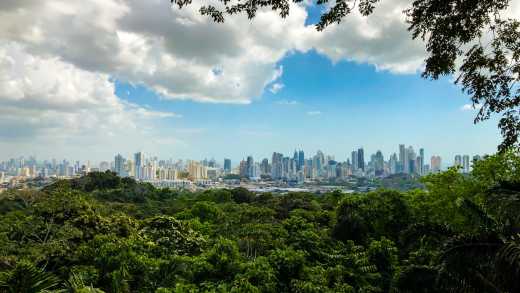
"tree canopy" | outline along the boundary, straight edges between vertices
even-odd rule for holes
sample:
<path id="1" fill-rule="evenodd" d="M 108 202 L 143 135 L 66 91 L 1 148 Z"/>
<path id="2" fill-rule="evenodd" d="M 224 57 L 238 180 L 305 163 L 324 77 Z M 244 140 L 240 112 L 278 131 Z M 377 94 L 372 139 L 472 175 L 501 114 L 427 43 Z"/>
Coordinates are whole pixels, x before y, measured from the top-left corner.
<path id="1" fill-rule="evenodd" d="M 95 173 L 73 180 L 62 180 L 42 190 L 9 191 L 0 195 L 0 292 L 335 292 L 519 292 L 520 266 L 520 215 L 520 156 L 514 152 L 508 151 L 475 163 L 474 170 L 468 175 L 460 173 L 455 169 L 423 178 L 424 189 L 402 192 L 383 189 L 368 193 L 345 194 L 338 191 L 318 195 L 304 192 L 283 194 L 255 193 L 242 189 L 190 192 L 161 189 L 129 179 L 121 179 L 111 172 Z"/>

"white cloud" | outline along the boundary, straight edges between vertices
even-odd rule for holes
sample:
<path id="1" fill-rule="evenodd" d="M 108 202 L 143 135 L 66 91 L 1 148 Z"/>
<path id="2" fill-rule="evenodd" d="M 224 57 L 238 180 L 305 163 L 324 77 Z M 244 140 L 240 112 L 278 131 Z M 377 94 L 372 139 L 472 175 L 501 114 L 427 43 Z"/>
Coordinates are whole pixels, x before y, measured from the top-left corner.
<path id="1" fill-rule="evenodd" d="M 459 109 L 462 111 L 468 111 L 479 110 L 481 107 L 481 105 L 465 104 Z"/>
<path id="2" fill-rule="evenodd" d="M 81 1 L 59 0 L 1 0 L 0 5 L 0 124 L 0 141 L 12 140 L 23 141 L 34 138 L 66 142 L 72 145 L 91 144 L 108 139 L 106 134 L 112 133 L 114 145 L 128 145 L 131 140 L 143 143 L 153 143 L 161 119 L 181 118 L 180 114 L 156 111 L 144 106 L 128 103 L 114 95 L 114 79 L 144 86 L 158 93 L 162 99 L 187 99 L 200 102 L 250 104 L 267 89 L 277 94 L 283 87 L 280 78 L 284 72 L 278 62 L 293 51 L 306 52 L 313 49 L 336 62 L 344 60 L 373 64 L 378 70 L 387 70 L 397 73 L 412 73 L 420 70 L 424 57 L 423 44 L 419 41 L 412 41 L 402 11 L 411 4 L 411 0 L 387 0 L 379 2 L 373 15 L 365 19 L 355 11 L 340 24 L 333 25 L 322 32 L 317 32 L 313 26 L 305 26 L 307 15 L 305 5 L 291 4 L 291 13 L 285 20 L 272 10 L 261 10 L 252 22 L 245 15 L 228 17 L 224 24 L 216 24 L 198 12 L 199 0 L 183 10 L 172 8 L 166 0 L 87 0 Z M 297 101 L 281 100 L 276 104 L 295 105 Z M 320 111 L 308 111 L 308 115 L 321 115 Z M 518 15 L 520 5 L 515 4 L 514 15 Z"/>
<path id="3" fill-rule="evenodd" d="M 9 148 L 17 148 L 24 144 L 29 144 L 36 148 L 40 145 L 46 145 L 58 149 L 63 147 L 95 144 L 99 145 L 108 142 L 121 146 L 145 138 L 147 129 L 152 128 L 157 119 L 180 117 L 174 113 L 151 110 L 119 99 L 114 93 L 114 84 L 107 75 L 93 73 L 79 69 L 54 57 L 38 57 L 27 53 L 20 45 L 0 42 L 0 126 L 0 140 L 12 144 L 3 148 L 6 152 Z"/>
<path id="4" fill-rule="evenodd" d="M 275 94 L 277 93 L 284 88 L 284 84 L 282 83 L 275 83 L 273 84 L 272 84 L 269 90 L 271 93 Z"/>
<path id="5" fill-rule="evenodd" d="M 411 41 L 404 22 L 403 9 L 410 4 L 408 0 L 392 0 L 380 2 L 373 17 L 365 18 L 355 12 L 347 17 L 341 25 L 333 25 L 322 32 L 317 32 L 313 26 L 304 26 L 307 15 L 304 5 L 291 4 L 291 11 L 287 19 L 281 19 L 277 13 L 268 9 L 260 11 L 252 22 L 244 15 L 228 17 L 224 24 L 216 24 L 198 12 L 200 2 L 196 1 L 190 6 L 181 10 L 169 6 L 169 1 L 159 0 L 92 0 L 78 1 L 56 0 L 30 0 L 16 1 L 11 0 L 0 3 L 0 39 L 22 43 L 32 55 L 59 57 L 64 62 L 81 69 L 110 76 L 130 83 L 144 85 L 159 93 L 166 99 L 190 99 L 202 102 L 248 103 L 260 96 L 267 86 L 274 94 L 284 86 L 278 80 L 282 73 L 281 68 L 276 65 L 288 52 L 315 49 L 335 61 L 350 60 L 374 64 L 379 69 L 401 72 L 414 72 L 422 65 L 423 49 L 419 42 Z"/>
<path id="6" fill-rule="evenodd" d="M 312 116 L 318 116 L 322 114 L 321 111 L 309 111 L 308 110 L 307 115 Z"/>
<path id="7" fill-rule="evenodd" d="M 308 46 L 313 47 L 319 52 L 327 56 L 334 62 L 346 60 L 362 63 L 368 63 L 373 65 L 379 70 L 388 70 L 394 73 L 414 73 L 421 69 L 425 55 L 424 46 L 421 41 L 411 39 L 411 34 L 407 30 L 403 10 L 411 6 L 411 0 L 390 0 L 379 2 L 373 14 L 368 17 L 362 16 L 356 9 L 339 24 L 334 24 L 328 27 L 323 31 L 312 34 L 306 41 Z"/>
<path id="8" fill-rule="evenodd" d="M 276 104 L 281 105 L 298 105 L 299 103 L 298 101 L 292 100 L 282 99 L 284 100 L 279 100 L 275 102 Z"/>
<path id="9" fill-rule="evenodd" d="M 202 102 L 248 103 L 261 95 L 265 87 L 278 79 L 283 71 L 275 64 L 290 50 L 295 48 L 302 30 L 313 30 L 304 26 L 306 15 L 305 8 L 293 4 L 291 14 L 287 19 L 282 19 L 273 11 L 261 11 L 252 23 L 246 16 L 231 17 L 223 24 L 215 24 L 210 19 L 199 14 L 197 2 L 183 10 L 171 8 L 167 0 L 89 0 L 81 1 L 49 0 L 45 1 L 27 0 L 16 3 L 10 1 L 0 3 L 0 39 L 23 43 L 31 54 L 55 56 L 76 67 L 93 72 L 110 75 L 115 78 L 135 84 L 142 84 L 158 92 L 166 99 L 190 99 Z"/>

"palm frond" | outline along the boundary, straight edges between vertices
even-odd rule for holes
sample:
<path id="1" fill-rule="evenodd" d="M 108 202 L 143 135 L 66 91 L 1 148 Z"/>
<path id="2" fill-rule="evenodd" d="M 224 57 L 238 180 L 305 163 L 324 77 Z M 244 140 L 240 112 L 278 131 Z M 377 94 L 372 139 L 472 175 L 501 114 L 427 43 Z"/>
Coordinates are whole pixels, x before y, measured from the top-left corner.
<path id="1" fill-rule="evenodd" d="M 56 287 L 60 284 L 60 280 L 52 274 L 44 271 L 43 269 L 37 267 L 31 263 L 23 261 L 16 264 L 14 268 L 0 277 L 0 289 L 10 292 L 16 293 L 21 292 L 32 293 L 36 293 L 49 290 Z"/>

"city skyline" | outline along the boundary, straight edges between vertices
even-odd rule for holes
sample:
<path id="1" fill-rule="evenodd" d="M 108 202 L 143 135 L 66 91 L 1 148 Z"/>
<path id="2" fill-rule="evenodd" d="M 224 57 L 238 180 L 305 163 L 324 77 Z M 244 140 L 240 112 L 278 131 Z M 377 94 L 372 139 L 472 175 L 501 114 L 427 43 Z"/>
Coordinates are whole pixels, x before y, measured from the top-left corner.
<path id="1" fill-rule="evenodd" d="M 191 161 L 198 162 L 204 162 L 213 161 L 224 170 L 228 170 L 239 168 L 242 161 L 247 161 L 251 159 L 258 163 L 266 160 L 271 164 L 277 154 L 280 159 L 287 158 L 295 159 L 297 165 L 303 165 L 308 155 L 322 154 L 323 156 L 339 162 L 348 162 L 357 168 L 362 169 L 367 165 L 367 161 L 372 156 L 380 157 L 385 161 L 392 160 L 394 156 L 397 161 L 401 162 L 403 169 L 409 169 L 404 162 L 408 152 L 413 152 L 413 159 L 417 158 L 421 158 L 421 164 L 436 165 L 443 170 L 456 165 L 467 166 L 473 157 L 483 157 L 489 154 L 469 154 L 466 152 L 461 152 L 457 153 L 451 157 L 444 157 L 435 153 L 426 153 L 425 148 L 415 148 L 411 145 L 399 144 L 397 149 L 392 152 L 386 153 L 380 150 L 373 152 L 366 152 L 365 148 L 361 146 L 351 152 L 350 156 L 341 157 L 319 150 L 315 152 L 307 152 L 300 148 L 295 148 L 293 152 L 279 152 L 275 151 L 265 156 L 243 155 L 241 159 L 235 159 L 228 157 L 215 158 L 215 157 L 194 158 L 172 157 L 161 157 L 151 153 L 140 151 L 134 152 L 130 154 L 126 154 L 119 152 L 112 157 L 100 161 L 86 160 L 80 160 L 72 158 L 41 158 L 32 155 L 28 155 L 17 156 L 6 159 L 0 159 L 0 164 L 12 161 L 29 161 L 35 163 L 49 163 L 58 164 L 61 162 L 72 162 L 83 165 L 87 164 L 91 167 L 98 168 L 99 166 L 106 165 L 116 173 L 122 169 L 123 161 L 129 160 L 133 162 L 138 166 L 143 166 L 144 162 L 149 160 L 171 162 L 187 162 Z M 432 163 L 435 161 L 439 163 Z"/>

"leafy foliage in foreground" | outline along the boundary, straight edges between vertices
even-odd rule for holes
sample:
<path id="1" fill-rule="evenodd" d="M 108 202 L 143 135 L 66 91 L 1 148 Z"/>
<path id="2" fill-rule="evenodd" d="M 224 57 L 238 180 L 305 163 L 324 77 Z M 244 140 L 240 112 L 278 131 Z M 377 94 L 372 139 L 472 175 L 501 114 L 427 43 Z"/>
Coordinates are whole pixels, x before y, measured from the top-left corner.
<path id="1" fill-rule="evenodd" d="M 159 189 L 127 179 L 118 178 L 112 173 L 94 173 L 82 178 L 59 182 L 40 191 L 14 191 L 3 194 L 0 200 L 0 292 L 341 292 L 520 292 L 520 218 L 518 211 L 520 204 L 520 157 L 510 151 L 477 163 L 471 175 L 465 176 L 453 170 L 423 178 L 426 189 L 406 192 L 384 190 L 363 194 L 345 194 L 333 192 L 319 196 L 307 193 L 291 193 L 286 195 L 254 194 L 244 189 L 214 190 L 192 193 Z"/>

